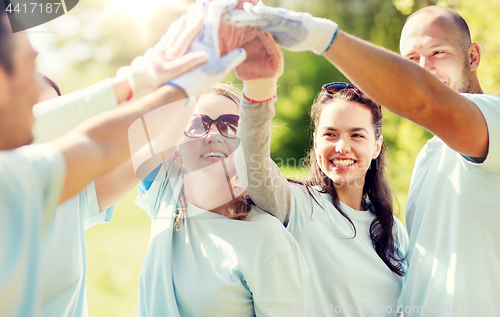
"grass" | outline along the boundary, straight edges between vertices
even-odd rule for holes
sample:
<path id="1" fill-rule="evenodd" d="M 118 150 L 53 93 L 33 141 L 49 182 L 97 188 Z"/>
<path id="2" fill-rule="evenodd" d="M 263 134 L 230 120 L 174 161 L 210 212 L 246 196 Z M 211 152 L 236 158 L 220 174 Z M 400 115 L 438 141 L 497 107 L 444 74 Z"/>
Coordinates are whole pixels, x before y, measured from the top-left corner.
<path id="1" fill-rule="evenodd" d="M 95 226 L 89 229 L 86 234 L 87 244 L 87 291 L 90 317 L 116 317 L 137 316 L 139 278 L 141 266 L 147 250 L 150 233 L 150 219 L 144 211 L 135 205 L 135 200 L 138 190 L 134 189 L 116 205 L 113 221 L 108 224 Z M 300 169 L 282 168 L 284 175 L 298 179 L 306 172 Z M 406 203 L 406 193 L 397 192 L 396 197 L 401 208 L 400 216 L 404 216 L 404 207 Z"/>
<path id="2" fill-rule="evenodd" d="M 90 316 L 102 317 L 123 316 L 137 316 L 139 276 L 142 263 L 145 256 L 149 240 L 150 220 L 146 213 L 134 203 L 137 192 L 135 188 L 116 205 L 114 219 L 108 224 L 95 226 L 89 229 L 86 234 L 87 244 L 87 262 L 88 266 L 87 291 Z"/>

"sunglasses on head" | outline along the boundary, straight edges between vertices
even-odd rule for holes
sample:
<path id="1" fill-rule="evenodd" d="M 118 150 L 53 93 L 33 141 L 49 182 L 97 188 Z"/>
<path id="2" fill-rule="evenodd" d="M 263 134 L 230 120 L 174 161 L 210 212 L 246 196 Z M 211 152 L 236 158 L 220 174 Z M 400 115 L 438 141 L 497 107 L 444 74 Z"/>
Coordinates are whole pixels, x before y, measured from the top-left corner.
<path id="1" fill-rule="evenodd" d="M 352 89 L 356 92 L 360 94 L 362 94 L 362 92 L 355 86 L 353 84 L 340 82 L 331 82 L 333 83 L 328 83 L 322 86 L 322 90 L 327 92 L 333 95 L 342 90 L 347 89 Z"/>
<path id="2" fill-rule="evenodd" d="M 187 137 L 194 138 L 199 138 L 203 137 L 207 135 L 211 129 L 213 123 L 215 123 L 220 134 L 224 137 L 232 139 L 236 138 L 236 132 L 237 132 L 239 116 L 232 114 L 226 114 L 219 116 L 216 120 L 211 119 L 208 115 L 202 114 L 194 114 L 189 122 L 188 127 L 184 132 Z"/>

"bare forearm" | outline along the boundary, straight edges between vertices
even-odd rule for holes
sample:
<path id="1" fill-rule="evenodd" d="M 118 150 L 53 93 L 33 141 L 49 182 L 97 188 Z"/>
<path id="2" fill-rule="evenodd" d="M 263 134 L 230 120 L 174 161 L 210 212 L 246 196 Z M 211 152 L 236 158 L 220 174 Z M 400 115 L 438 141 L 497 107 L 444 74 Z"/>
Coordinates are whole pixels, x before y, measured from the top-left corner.
<path id="1" fill-rule="evenodd" d="M 128 158 L 116 168 L 102 176 L 98 177 L 95 181 L 96 193 L 100 211 L 104 211 L 115 204 L 136 186 L 141 180 L 136 176 L 131 159 Z"/>
<path id="2" fill-rule="evenodd" d="M 432 74 L 415 63 L 405 60 L 394 53 L 339 31 L 331 47 L 324 56 L 365 93 L 379 103 L 391 111 L 420 125 L 441 138 L 451 148 L 465 155 L 476 157 L 485 157 L 488 147 L 488 136 L 486 124 L 478 108 L 468 99 L 453 91 L 442 83 Z M 474 129 L 469 128 L 474 125 Z"/>
<path id="3" fill-rule="evenodd" d="M 67 166 L 67 173 L 61 202 L 77 193 L 89 182 L 99 176 L 109 171 L 122 162 L 130 155 L 128 131 L 132 123 L 149 112 L 163 106 L 185 98 L 184 91 L 171 86 L 166 86 L 132 103 L 128 107 L 118 108 L 95 117 L 62 137 L 54 141 L 64 154 Z"/>
<path id="4" fill-rule="evenodd" d="M 323 56 L 333 64 L 365 93 L 376 101 L 395 113 L 411 120 L 417 120 L 421 116 L 421 112 L 426 106 L 433 93 L 439 94 L 436 89 L 444 90 L 446 87 L 440 83 L 436 77 L 414 63 L 403 59 L 395 53 L 382 48 L 343 32 L 339 31 L 329 50 Z"/>

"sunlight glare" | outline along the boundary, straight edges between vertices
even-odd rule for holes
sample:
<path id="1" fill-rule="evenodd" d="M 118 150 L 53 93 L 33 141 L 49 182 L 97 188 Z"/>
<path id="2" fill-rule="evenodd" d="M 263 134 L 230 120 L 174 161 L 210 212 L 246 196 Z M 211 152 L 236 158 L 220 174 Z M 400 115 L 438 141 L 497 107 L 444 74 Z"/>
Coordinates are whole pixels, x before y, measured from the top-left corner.
<path id="1" fill-rule="evenodd" d="M 107 14 L 117 14 L 124 13 L 130 15 L 134 17 L 144 26 L 151 13 L 159 7 L 163 6 L 176 7 L 186 7 L 186 5 L 183 1 L 179 0 L 143 0 L 139 1 L 129 0 L 111 0 L 109 5 L 107 9 Z"/>

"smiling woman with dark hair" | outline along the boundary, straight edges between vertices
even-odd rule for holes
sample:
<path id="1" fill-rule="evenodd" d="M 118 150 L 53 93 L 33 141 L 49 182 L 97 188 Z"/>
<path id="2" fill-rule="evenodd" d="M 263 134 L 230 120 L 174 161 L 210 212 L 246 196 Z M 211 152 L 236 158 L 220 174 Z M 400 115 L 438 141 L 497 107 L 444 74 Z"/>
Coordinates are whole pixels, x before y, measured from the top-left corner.
<path id="1" fill-rule="evenodd" d="M 311 305 L 303 309 L 314 313 L 326 303 L 334 308 L 353 305 L 360 316 L 386 316 L 386 311 L 375 314 L 369 312 L 374 307 L 387 307 L 393 314 L 397 311 L 403 288 L 406 265 L 405 255 L 408 242 L 404 226 L 393 214 L 391 192 L 384 174 L 386 148 L 381 135 L 382 115 L 380 107 L 351 84 L 333 83 L 324 86 L 311 110 L 311 117 L 314 130 L 313 145 L 309 154 L 309 176 L 303 181 L 286 180 L 269 156 L 271 120 L 274 114 L 274 102 L 255 103 L 247 100 L 242 103 L 239 135 L 244 150 L 246 167 L 248 175 L 248 192 L 256 205 L 279 218 L 299 243 L 311 273 L 311 277 L 306 293 Z M 273 184 L 268 187 L 261 184 Z M 244 170 L 238 169 L 242 175 Z"/>

